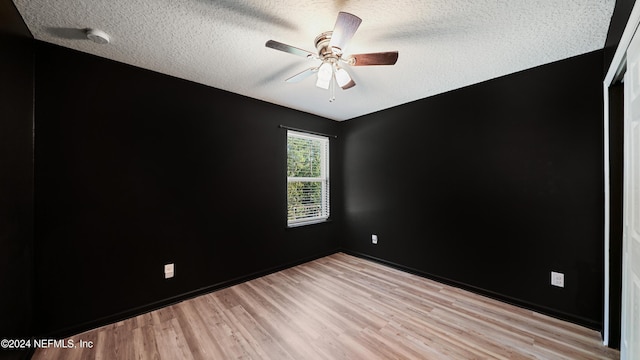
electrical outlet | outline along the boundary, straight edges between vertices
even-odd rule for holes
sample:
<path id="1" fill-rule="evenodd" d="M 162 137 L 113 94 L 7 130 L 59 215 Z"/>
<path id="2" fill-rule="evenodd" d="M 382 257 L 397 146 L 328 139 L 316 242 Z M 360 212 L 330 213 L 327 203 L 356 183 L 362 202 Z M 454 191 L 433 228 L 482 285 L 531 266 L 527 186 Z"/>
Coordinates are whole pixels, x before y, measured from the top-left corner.
<path id="1" fill-rule="evenodd" d="M 164 271 L 165 279 L 168 279 L 174 277 L 174 274 L 175 268 L 173 263 L 169 263 L 171 264 L 165 264 L 164 267 Z"/>
<path id="2" fill-rule="evenodd" d="M 551 285 L 563 288 L 564 286 L 564 273 L 561 273 L 552 271 L 551 274 Z"/>
<path id="3" fill-rule="evenodd" d="M 377 244 L 378 242 L 378 236 L 374 234 L 371 235 L 372 244 Z"/>

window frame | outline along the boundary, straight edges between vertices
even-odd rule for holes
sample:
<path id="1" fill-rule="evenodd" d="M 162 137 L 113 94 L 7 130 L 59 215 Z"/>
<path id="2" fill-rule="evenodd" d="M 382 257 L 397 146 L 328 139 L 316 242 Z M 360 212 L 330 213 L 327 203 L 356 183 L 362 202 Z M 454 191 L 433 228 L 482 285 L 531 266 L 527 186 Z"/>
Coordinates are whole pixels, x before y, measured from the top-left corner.
<path id="1" fill-rule="evenodd" d="M 286 141 L 287 145 L 286 170 L 287 174 L 286 206 L 287 208 L 286 212 L 287 226 L 289 228 L 326 222 L 330 220 L 330 158 L 330 144 L 329 137 L 317 134 L 296 130 L 287 129 L 287 137 Z M 289 166 L 289 153 L 288 149 L 290 136 L 314 141 L 320 141 L 321 148 L 320 157 L 320 176 L 316 177 L 302 177 L 288 176 Z M 289 208 L 289 182 L 306 182 L 315 183 L 319 182 L 321 185 L 321 213 L 319 216 L 305 217 L 290 219 Z"/>

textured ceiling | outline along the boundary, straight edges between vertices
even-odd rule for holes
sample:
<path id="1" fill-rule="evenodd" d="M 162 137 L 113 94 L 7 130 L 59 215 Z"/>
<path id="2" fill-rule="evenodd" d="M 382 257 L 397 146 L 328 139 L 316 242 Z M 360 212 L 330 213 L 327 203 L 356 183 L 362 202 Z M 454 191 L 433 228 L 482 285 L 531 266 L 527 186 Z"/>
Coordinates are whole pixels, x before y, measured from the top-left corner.
<path id="1" fill-rule="evenodd" d="M 309 1 L 277 0 L 13 0 L 36 39 L 81 51 L 336 120 L 345 120 L 536 66 L 603 48 L 616 0 L 397 0 L 393 1 L 323 0 Z M 308 78 L 298 83 L 285 83 L 285 79 L 318 63 L 304 58 L 267 48 L 264 43 L 270 39 L 315 52 L 314 39 L 320 32 L 332 30 L 339 10 L 349 12 L 361 17 L 363 22 L 344 53 L 400 51 L 396 66 L 346 67 L 357 85 L 349 90 L 337 89 L 335 102 L 328 103 L 328 91 L 315 87 L 315 78 Z M 87 40 L 83 31 L 88 28 L 97 28 L 110 34 L 111 44 L 100 45 Z"/>

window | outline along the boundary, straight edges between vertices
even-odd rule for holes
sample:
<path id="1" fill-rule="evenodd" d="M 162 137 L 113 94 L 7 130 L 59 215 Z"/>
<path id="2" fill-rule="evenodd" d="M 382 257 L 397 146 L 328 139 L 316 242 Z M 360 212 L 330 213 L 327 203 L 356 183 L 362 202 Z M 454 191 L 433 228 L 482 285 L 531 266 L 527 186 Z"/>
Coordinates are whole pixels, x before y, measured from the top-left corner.
<path id="1" fill-rule="evenodd" d="M 326 137 L 288 130 L 287 137 L 287 190 L 288 226 L 295 226 L 324 221 L 329 218 L 329 139 Z"/>

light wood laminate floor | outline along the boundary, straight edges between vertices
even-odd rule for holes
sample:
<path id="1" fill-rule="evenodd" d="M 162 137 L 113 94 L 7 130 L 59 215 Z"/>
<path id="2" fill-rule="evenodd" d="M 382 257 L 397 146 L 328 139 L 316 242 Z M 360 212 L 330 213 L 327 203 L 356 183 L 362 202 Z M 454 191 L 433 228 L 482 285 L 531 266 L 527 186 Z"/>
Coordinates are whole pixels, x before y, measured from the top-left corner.
<path id="1" fill-rule="evenodd" d="M 619 359 L 619 353 L 603 346 L 598 332 L 397 270 L 380 264 L 340 253 L 310 262 L 71 337 L 76 345 L 81 341 L 93 341 L 94 348 L 38 349 L 32 359 L 278 359 Z"/>

